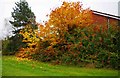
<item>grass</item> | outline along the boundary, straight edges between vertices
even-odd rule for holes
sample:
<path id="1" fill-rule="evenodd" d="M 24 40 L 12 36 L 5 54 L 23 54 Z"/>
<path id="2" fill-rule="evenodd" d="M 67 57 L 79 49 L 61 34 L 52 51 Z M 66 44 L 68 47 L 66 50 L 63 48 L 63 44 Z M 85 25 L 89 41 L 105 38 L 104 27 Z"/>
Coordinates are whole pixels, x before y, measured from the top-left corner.
<path id="1" fill-rule="evenodd" d="M 118 76 L 118 72 L 117 70 L 103 69 L 84 68 L 72 66 L 54 65 L 53 65 L 49 63 L 45 63 L 31 60 L 32 61 L 28 60 L 22 60 L 15 58 L 17 57 L 11 56 L 3 56 L 2 61 L 2 75 L 5 76 Z"/>

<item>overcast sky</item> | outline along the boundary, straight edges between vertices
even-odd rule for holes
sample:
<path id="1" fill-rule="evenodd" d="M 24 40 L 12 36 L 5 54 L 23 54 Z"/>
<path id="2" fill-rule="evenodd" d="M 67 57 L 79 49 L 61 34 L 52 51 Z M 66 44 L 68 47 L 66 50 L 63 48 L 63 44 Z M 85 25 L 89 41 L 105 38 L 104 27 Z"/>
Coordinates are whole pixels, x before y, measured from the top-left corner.
<path id="1" fill-rule="evenodd" d="M 50 13 L 51 10 L 49 9 L 53 9 L 61 5 L 62 3 L 62 1 L 79 1 L 83 3 L 81 4 L 85 5 L 82 7 L 86 8 L 88 7 L 92 9 L 93 10 L 94 10 L 110 14 L 118 16 L 118 4 L 119 0 L 26 0 L 34 13 L 35 13 L 37 22 L 39 22 L 46 21 L 47 19 L 46 15 Z M 12 9 L 15 5 L 15 2 L 17 2 L 20 0 L 0 0 L 0 16 L 1 14 L 0 19 L 0 38 L 4 36 L 3 35 L 7 33 L 8 30 L 5 28 L 4 23 L 4 19 L 6 18 L 10 18 L 11 16 L 11 12 L 14 10 Z"/>

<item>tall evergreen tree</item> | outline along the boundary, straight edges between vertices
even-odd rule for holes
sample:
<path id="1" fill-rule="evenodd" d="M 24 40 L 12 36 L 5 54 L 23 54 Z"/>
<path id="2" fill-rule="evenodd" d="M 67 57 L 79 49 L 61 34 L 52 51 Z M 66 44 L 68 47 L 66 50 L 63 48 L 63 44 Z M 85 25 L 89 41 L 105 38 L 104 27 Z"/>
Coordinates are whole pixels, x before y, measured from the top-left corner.
<path id="1" fill-rule="evenodd" d="M 20 0 L 20 2 L 16 2 L 15 4 L 16 4 L 15 8 L 12 9 L 15 11 L 12 12 L 12 16 L 14 20 L 9 22 L 16 28 L 14 33 L 17 34 L 17 31 L 18 33 L 20 29 L 18 28 L 26 26 L 28 23 L 32 24 L 32 27 L 35 28 L 37 27 L 35 23 L 35 15 L 31 10 L 31 9 L 28 4 L 25 0 Z"/>

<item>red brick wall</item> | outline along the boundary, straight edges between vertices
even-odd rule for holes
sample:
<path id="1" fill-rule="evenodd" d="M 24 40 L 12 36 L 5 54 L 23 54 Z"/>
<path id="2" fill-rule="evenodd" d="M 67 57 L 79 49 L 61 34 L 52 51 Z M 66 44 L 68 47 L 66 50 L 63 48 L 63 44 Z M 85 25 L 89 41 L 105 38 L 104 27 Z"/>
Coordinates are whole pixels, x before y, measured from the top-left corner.
<path id="1" fill-rule="evenodd" d="M 104 26 L 108 25 L 108 18 L 104 16 L 95 14 L 93 14 L 93 19 L 95 24 L 104 25 L 106 25 Z M 109 18 L 109 22 L 110 26 L 114 26 L 118 25 L 118 20 L 111 18 Z"/>

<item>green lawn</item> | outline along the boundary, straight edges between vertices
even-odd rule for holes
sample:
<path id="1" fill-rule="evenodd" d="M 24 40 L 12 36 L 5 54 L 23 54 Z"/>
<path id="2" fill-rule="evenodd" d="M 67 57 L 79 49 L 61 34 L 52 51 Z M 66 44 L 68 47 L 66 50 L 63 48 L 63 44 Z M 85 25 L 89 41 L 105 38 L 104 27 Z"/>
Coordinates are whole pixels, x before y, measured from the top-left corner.
<path id="1" fill-rule="evenodd" d="M 72 66 L 67 66 L 57 65 L 53 65 L 49 63 L 46 63 L 34 61 L 23 60 L 21 61 L 17 60 L 17 58 L 13 56 L 3 56 L 2 61 L 2 75 L 5 76 L 118 76 L 118 71 L 116 70 L 101 69 L 85 68 L 78 67 Z"/>

